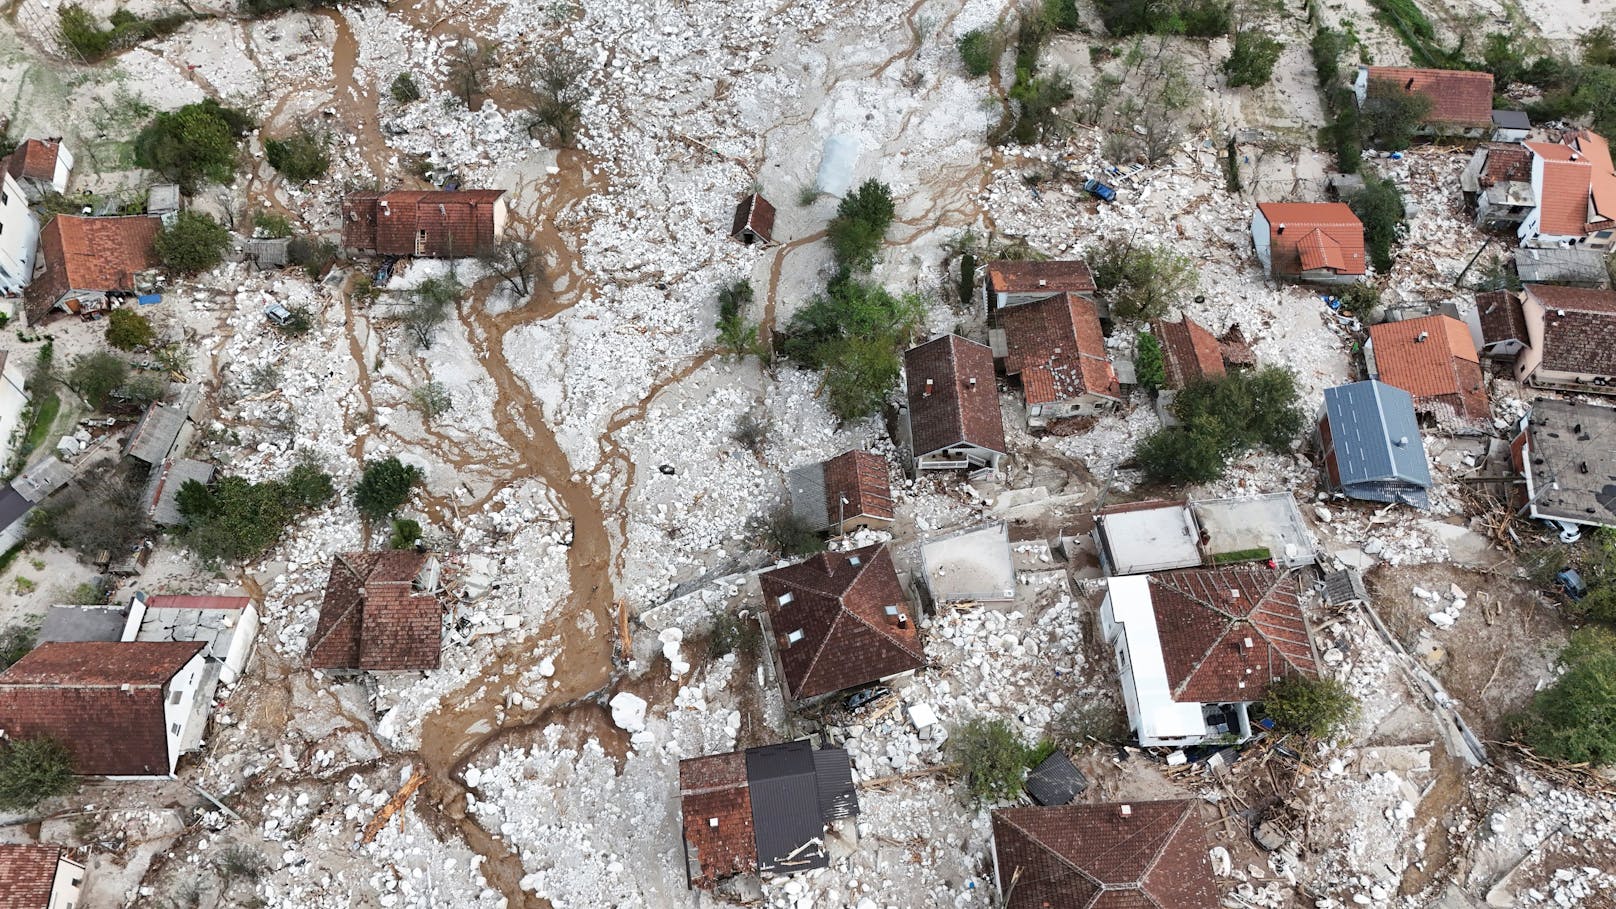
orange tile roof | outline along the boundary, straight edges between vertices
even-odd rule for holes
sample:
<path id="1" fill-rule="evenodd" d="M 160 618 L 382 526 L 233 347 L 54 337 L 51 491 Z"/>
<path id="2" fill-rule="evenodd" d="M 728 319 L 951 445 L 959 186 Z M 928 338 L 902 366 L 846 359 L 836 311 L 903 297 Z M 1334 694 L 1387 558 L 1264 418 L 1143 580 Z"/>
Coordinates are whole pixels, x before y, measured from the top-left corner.
<path id="1" fill-rule="evenodd" d="M 1269 224 L 1272 271 L 1277 275 L 1296 276 L 1309 269 L 1303 247 L 1304 243 L 1313 247 L 1312 261 L 1319 262 L 1323 256 L 1324 266 L 1344 275 L 1361 275 L 1366 272 L 1362 223 L 1345 203 L 1261 203 L 1257 207 Z M 1316 231 L 1339 247 L 1339 259 L 1331 259 L 1327 244 L 1314 237 Z"/>
<path id="2" fill-rule="evenodd" d="M 1462 322 L 1445 315 L 1433 315 L 1415 319 L 1377 324 L 1369 328 L 1379 380 L 1407 391 L 1414 397 L 1416 409 L 1451 408 L 1455 416 L 1467 422 L 1483 422 L 1491 418 L 1484 377 L 1469 331 Z"/>
<path id="3" fill-rule="evenodd" d="M 51 895 L 62 851 L 58 845 L 22 845 L 0 844 L 0 909 L 44 909 L 51 905 Z"/>
<path id="4" fill-rule="evenodd" d="M 38 254 L 44 270 L 27 289 L 28 313 L 31 322 L 41 318 L 69 291 L 134 291 L 134 275 L 158 265 L 152 246 L 161 225 L 160 219 L 151 216 L 89 217 L 57 215 L 41 231 Z"/>
<path id="5" fill-rule="evenodd" d="M 1326 268 L 1340 272 L 1346 268 L 1345 257 L 1341 245 L 1321 229 L 1315 227 L 1296 244 L 1303 271 L 1308 271 Z"/>
<path id="6" fill-rule="evenodd" d="M 997 260 L 987 264 L 987 282 L 991 292 L 1004 293 L 1031 293 L 1041 291 L 1050 293 L 1071 292 L 1090 295 L 1096 289 L 1091 271 L 1084 261 L 1076 260 Z"/>
<path id="7" fill-rule="evenodd" d="M 1301 603 L 1300 585 L 1295 573 L 1256 568 L 1191 569 L 1158 573 L 1150 577 L 1151 599 L 1167 673 L 1174 701 L 1208 703 L 1262 700 L 1272 680 L 1292 674 L 1317 675 L 1317 667 Z"/>
<path id="8" fill-rule="evenodd" d="M 1369 67 L 1369 80 L 1394 83 L 1408 91 L 1430 97 L 1432 106 L 1426 122 L 1463 126 L 1491 127 L 1494 77 L 1484 72 L 1396 67 Z"/>
<path id="9" fill-rule="evenodd" d="M 1097 313 L 1091 300 L 1074 293 L 1061 293 L 1042 300 L 999 309 L 998 323 L 1005 332 L 1007 345 L 1006 374 L 1020 375 L 1027 404 L 1036 405 L 1092 394 L 1120 400 L 1120 387 L 1107 352 Z"/>
<path id="10" fill-rule="evenodd" d="M 1222 377 L 1225 373 L 1222 345 L 1202 326 L 1187 317 L 1178 322 L 1157 321 L 1152 324 L 1152 330 L 1159 342 L 1162 350 L 1167 383 L 1168 387 L 1181 388 L 1198 380 Z"/>
<path id="11" fill-rule="evenodd" d="M 60 140 L 28 139 L 19 145 L 6 160 L 6 168 L 16 180 L 30 179 L 48 183 L 54 182 L 56 166 L 59 154 Z"/>
<path id="12" fill-rule="evenodd" d="M 1588 221 L 1588 207 L 1594 170 L 1587 156 L 1578 154 L 1575 149 L 1558 143 L 1524 142 L 1525 146 L 1543 160 L 1543 176 L 1539 199 L 1539 229 L 1541 233 L 1559 236 L 1579 236 L 1585 234 Z"/>
<path id="13" fill-rule="evenodd" d="M 1616 219 L 1616 168 L 1613 164 L 1608 142 L 1605 138 L 1589 130 L 1581 130 L 1573 136 L 1572 140 L 1588 161 L 1591 168 L 1591 190 L 1594 207 L 1603 219 Z"/>

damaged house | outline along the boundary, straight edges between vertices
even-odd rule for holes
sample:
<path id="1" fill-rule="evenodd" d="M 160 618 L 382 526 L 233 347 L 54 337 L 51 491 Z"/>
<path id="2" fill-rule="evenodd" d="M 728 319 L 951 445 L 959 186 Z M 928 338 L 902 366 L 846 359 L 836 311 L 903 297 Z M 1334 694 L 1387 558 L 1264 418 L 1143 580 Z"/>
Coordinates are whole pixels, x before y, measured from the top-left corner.
<path id="1" fill-rule="evenodd" d="M 1020 382 L 1027 409 L 1029 429 L 1048 427 L 1050 421 L 1097 414 L 1117 408 L 1123 401 L 1120 385 L 1109 356 L 1094 303 L 1086 297 L 1070 292 L 998 310 L 996 336 L 1002 332 L 1004 354 L 1002 360 L 1006 375 Z"/>
<path id="2" fill-rule="evenodd" d="M 70 859 L 66 850 L 56 845 L 36 845 L 2 844 L 0 848 L 0 909 L 73 909 L 80 904 L 81 894 L 86 878 L 86 865 Z"/>
<path id="3" fill-rule="evenodd" d="M 681 833 L 688 879 L 692 886 L 710 890 L 728 878 L 744 874 L 790 874 L 829 866 L 826 840 L 840 822 L 858 816 L 859 806 L 849 754 L 840 747 L 813 748 L 808 740 L 797 741 L 681 760 L 679 766 Z"/>
<path id="4" fill-rule="evenodd" d="M 1616 408 L 1539 397 L 1522 420 L 1511 446 L 1512 465 L 1524 481 L 1525 504 L 1521 510 L 1537 520 L 1588 526 L 1616 527 Z"/>
<path id="5" fill-rule="evenodd" d="M 443 608 L 437 596 L 440 567 L 435 556 L 411 549 L 340 553 L 333 559 L 315 631 L 309 641 L 308 658 L 311 668 L 325 670 L 400 671 L 437 669 L 440 660 L 443 634 Z"/>
<path id="6" fill-rule="evenodd" d="M 1465 324 L 1447 315 L 1434 315 L 1408 320 L 1371 325 L 1364 355 L 1370 376 L 1411 394 L 1416 412 L 1438 427 L 1453 432 L 1486 433 L 1491 427 L 1491 412 L 1484 376 L 1471 334 Z"/>
<path id="7" fill-rule="evenodd" d="M 1397 92 L 1422 96 L 1430 100 L 1430 108 L 1416 131 L 1418 135 L 1483 139 L 1493 133 L 1493 75 L 1485 72 L 1404 67 L 1360 67 L 1353 85 L 1356 102 L 1361 108 L 1381 92 Z"/>
<path id="8" fill-rule="evenodd" d="M 907 407 L 906 423 L 915 470 L 996 469 L 1006 450 L 1001 411 L 998 402 L 992 351 L 986 346 L 949 333 L 905 351 L 904 362 Z"/>
<path id="9" fill-rule="evenodd" d="M 1069 293 L 1092 298 L 1096 289 L 1090 268 L 1081 260 L 1000 260 L 988 263 L 986 267 L 985 294 L 989 313 L 1009 307 L 1043 300 L 1055 295 Z"/>
<path id="10" fill-rule="evenodd" d="M 1302 609 L 1300 584 L 1296 572 L 1256 567 L 1191 569 L 1109 578 L 1101 612 L 1102 632 L 1115 653 L 1130 726 L 1141 747 L 1187 747 L 1209 741 L 1243 742 L 1251 737 L 1250 704 L 1262 701 L 1271 682 L 1290 675 L 1315 676 L 1318 670 L 1311 637 Z"/>
<path id="11" fill-rule="evenodd" d="M 1524 285 L 1519 300 L 1526 331 L 1525 346 L 1516 354 L 1514 371 L 1517 381 L 1536 387 L 1597 394 L 1616 394 L 1616 291 L 1538 284 Z"/>
<path id="12" fill-rule="evenodd" d="M 504 190 L 482 189 L 478 190 L 396 190 L 384 193 L 364 192 L 346 194 L 342 202 L 343 248 L 350 254 L 429 258 L 473 257 L 493 246 L 503 235 L 508 216 Z"/>
<path id="13" fill-rule="evenodd" d="M 53 311 L 60 310 L 75 314 L 95 313 L 110 308 L 110 298 L 130 296 L 156 286 L 158 263 L 152 247 L 162 222 L 152 216 L 84 217 L 62 214 L 52 218 L 40 233 L 37 272 L 25 292 L 28 320 L 36 325 Z"/>
<path id="14" fill-rule="evenodd" d="M 10 155 L 0 161 L 0 169 L 12 177 L 21 188 L 29 202 L 37 202 L 50 193 L 65 194 L 74 164 L 74 156 L 59 138 L 38 139 L 30 138 L 20 143 Z"/>
<path id="15" fill-rule="evenodd" d="M 759 577 L 765 608 L 765 636 L 773 646 L 777 670 L 787 701 L 805 701 L 912 672 L 926 664 L 917 627 L 886 543 L 843 552 L 821 552 L 802 562 L 762 573 Z"/>
<path id="16" fill-rule="evenodd" d="M 1259 203 L 1252 222 L 1252 236 L 1256 254 L 1267 275 L 1277 279 L 1302 283 L 1329 284 L 1352 283 L 1362 280 L 1366 273 L 1363 226 L 1347 204 L 1338 202 L 1312 203 Z"/>
<path id="17" fill-rule="evenodd" d="M 1461 187 L 1467 206 L 1475 210 L 1475 226 L 1484 230 L 1507 230 L 1514 232 L 1537 205 L 1533 185 L 1533 154 L 1524 144 L 1489 143 L 1478 146 L 1460 177 Z"/>
<path id="18" fill-rule="evenodd" d="M 894 520 L 893 500 L 889 480 L 889 466 L 885 457 L 855 448 L 826 461 L 797 467 L 788 474 L 788 481 L 793 513 L 815 531 L 842 535 L 861 529 L 885 530 Z"/>
<path id="19" fill-rule="evenodd" d="M 1323 404 L 1316 425 L 1315 441 L 1323 461 L 1324 486 L 1327 490 L 1360 500 L 1406 504 L 1423 509 L 1430 508 L 1429 490 L 1433 483 L 1411 394 L 1375 379 L 1325 389 Z"/>
<path id="20" fill-rule="evenodd" d="M 1523 146 L 1532 154 L 1530 179 L 1534 206 L 1521 221 L 1517 233 L 1522 247 L 1553 247 L 1579 245 L 1606 251 L 1616 245 L 1616 172 L 1606 140 L 1598 134 L 1584 130 L 1573 134 L 1564 143 L 1524 142 Z"/>
<path id="21" fill-rule="evenodd" d="M 29 207 L 24 191 L 7 171 L 0 169 L 0 296 L 21 294 L 32 278 L 40 230 L 37 218 Z"/>
<path id="22" fill-rule="evenodd" d="M 1214 380 L 1224 377 L 1226 370 L 1223 344 L 1205 328 L 1186 316 L 1177 321 L 1158 320 L 1151 322 L 1151 331 L 1157 340 L 1161 349 L 1166 387 L 1178 389 L 1202 381 Z"/>

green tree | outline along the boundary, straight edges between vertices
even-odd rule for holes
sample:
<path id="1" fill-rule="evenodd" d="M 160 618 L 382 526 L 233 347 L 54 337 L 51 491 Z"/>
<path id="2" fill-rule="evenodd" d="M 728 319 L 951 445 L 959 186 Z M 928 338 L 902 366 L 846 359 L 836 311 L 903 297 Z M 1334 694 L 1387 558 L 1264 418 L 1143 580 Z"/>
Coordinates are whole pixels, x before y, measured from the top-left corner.
<path id="1" fill-rule="evenodd" d="M 1209 482 L 1221 476 L 1230 457 L 1260 445 L 1277 452 L 1284 451 L 1298 437 L 1306 421 L 1293 375 L 1275 366 L 1251 372 L 1233 372 L 1217 380 L 1194 383 L 1178 392 L 1172 410 L 1180 425 L 1160 430 L 1141 440 L 1134 454 L 1149 481 L 1164 483 L 1193 484 Z"/>
<path id="2" fill-rule="evenodd" d="M 1405 208 L 1402 195 L 1394 183 L 1366 173 L 1364 177 L 1364 188 L 1350 200 L 1349 205 L 1363 224 L 1365 241 L 1370 260 L 1377 272 L 1389 272 L 1393 265 L 1392 248 L 1397 239 L 1405 214 Z"/>
<path id="3" fill-rule="evenodd" d="M 103 408 L 112 392 L 122 386 L 128 378 L 129 368 L 128 362 L 108 351 L 97 351 L 76 357 L 65 378 L 65 383 L 72 389 L 90 406 L 98 410 Z"/>
<path id="4" fill-rule="evenodd" d="M 1160 317 L 1175 300 L 1191 292 L 1197 283 L 1194 263 L 1188 257 L 1165 246 L 1157 246 L 1113 236 L 1088 249 L 1086 255 L 1098 290 L 1105 294 L 1111 303 L 1113 319 L 1152 319 Z"/>
<path id="5" fill-rule="evenodd" d="M 211 215 L 191 210 L 179 212 L 172 224 L 161 229 L 154 243 L 154 249 L 159 260 L 166 269 L 181 275 L 195 275 L 217 266 L 223 259 L 224 253 L 231 248 L 231 236 L 228 230 L 213 219 Z"/>
<path id="6" fill-rule="evenodd" d="M 424 281 L 411 292 L 411 299 L 400 315 L 400 320 L 410 331 L 419 347 L 430 348 L 433 333 L 438 325 L 445 321 L 465 290 L 452 275 L 431 278 Z"/>
<path id="7" fill-rule="evenodd" d="M 390 92 L 395 101 L 405 104 L 419 100 L 422 96 L 421 90 L 409 72 L 402 72 L 394 79 L 390 87 Z"/>
<path id="8" fill-rule="evenodd" d="M 588 67 L 585 60 L 558 44 L 546 45 L 529 72 L 531 125 L 530 134 L 555 146 L 566 147 L 573 145 L 582 124 L 582 104 L 590 95 L 584 77 Z"/>
<path id="9" fill-rule="evenodd" d="M 1182 427 L 1170 427 L 1156 431 L 1139 442 L 1135 452 L 1135 457 L 1148 480 L 1158 483 L 1183 484 L 1200 484 L 1218 479 L 1225 469 L 1226 459 L 1219 439 L 1214 435 L 1196 432 Z"/>
<path id="10" fill-rule="evenodd" d="M 1327 741 L 1341 734 L 1357 717 L 1359 710 L 1358 701 L 1341 681 L 1329 678 L 1291 675 L 1271 684 L 1263 703 L 1263 712 L 1282 730 L 1320 741 Z"/>
<path id="11" fill-rule="evenodd" d="M 1160 343 L 1153 333 L 1140 332 L 1137 336 L 1136 376 L 1139 385 L 1151 389 L 1158 389 L 1165 383 L 1166 379 L 1164 359 Z"/>
<path id="12" fill-rule="evenodd" d="M 1412 92 L 1396 80 L 1376 79 L 1369 82 L 1367 93 L 1359 114 L 1365 142 L 1376 148 L 1393 151 L 1407 148 L 1431 111 L 1432 101 L 1429 96 Z"/>
<path id="13" fill-rule="evenodd" d="M 473 109 L 474 100 L 485 93 L 485 80 L 496 59 L 496 50 L 492 44 L 471 40 L 465 40 L 454 46 L 448 53 L 449 69 L 449 85 L 454 94 L 460 98 L 468 109 Z"/>
<path id="14" fill-rule="evenodd" d="M 835 360 L 848 339 L 858 337 L 886 337 L 896 345 L 904 344 L 921 319 L 924 311 L 921 299 L 915 295 L 895 296 L 874 282 L 852 280 L 833 281 L 824 294 L 817 296 L 795 314 L 788 324 L 781 350 L 789 358 L 809 368 L 822 369 Z"/>
<path id="15" fill-rule="evenodd" d="M 717 326 L 719 348 L 728 354 L 739 357 L 762 352 L 758 325 L 748 320 L 745 313 L 753 306 L 754 292 L 750 281 L 743 279 L 738 279 L 721 288 L 718 295 L 719 305 Z"/>
<path id="16" fill-rule="evenodd" d="M 106 334 L 106 340 L 109 345 L 121 350 L 132 350 L 149 347 L 153 343 L 154 333 L 150 321 L 143 315 L 131 309 L 117 308 L 109 313 Z"/>
<path id="17" fill-rule="evenodd" d="M 766 532 L 769 543 L 785 557 L 805 556 L 824 550 L 825 543 L 818 530 L 800 517 L 788 504 L 773 511 L 767 520 Z"/>
<path id="18" fill-rule="evenodd" d="M 889 336 L 849 337 L 838 345 L 835 359 L 826 365 L 825 380 L 830 410 L 842 421 L 851 421 L 878 412 L 885 401 L 888 393 L 896 386 L 901 370 L 901 360 L 896 346 Z"/>
<path id="19" fill-rule="evenodd" d="M 889 189 L 885 184 L 875 180 L 867 180 L 840 202 L 837 213 L 828 226 L 827 235 L 838 264 L 842 271 L 849 274 L 869 271 L 876 259 L 887 231 L 895 215 L 895 205 Z"/>
<path id="20" fill-rule="evenodd" d="M 263 555 L 278 542 L 291 522 L 303 512 L 329 502 L 335 493 L 331 479 L 310 457 L 302 457 L 284 479 L 253 483 L 239 476 L 223 476 L 211 486 L 192 480 L 185 483 L 176 492 L 176 506 L 185 522 L 177 537 L 207 565 L 249 560 Z"/>
<path id="21" fill-rule="evenodd" d="M 963 65 L 967 73 L 974 78 L 985 76 L 991 71 L 998 54 L 997 43 L 993 32 L 982 29 L 973 29 L 958 39 L 957 47 Z"/>
<path id="22" fill-rule="evenodd" d="M 1029 748 L 1006 719 L 976 717 L 951 731 L 945 745 L 951 760 L 959 765 L 970 799 L 976 804 L 1008 801 L 1017 797 L 1021 791 Z"/>
<path id="23" fill-rule="evenodd" d="M 283 213 L 263 210 L 254 213 L 253 222 L 255 235 L 266 238 L 291 238 L 295 232 L 290 219 Z"/>
<path id="24" fill-rule="evenodd" d="M 324 471 L 316 461 L 305 454 L 282 481 L 286 501 L 293 507 L 311 509 L 324 505 L 335 497 L 335 489 L 330 475 Z"/>
<path id="25" fill-rule="evenodd" d="M 1236 33 L 1230 57 L 1222 65 L 1229 87 L 1258 87 L 1268 84 L 1283 47 L 1281 43 L 1264 32 L 1253 29 L 1242 29 Z"/>
<path id="26" fill-rule="evenodd" d="M 1310 41 L 1310 49 L 1316 72 L 1318 82 L 1321 88 L 1329 88 L 1335 85 L 1340 72 L 1340 58 L 1351 44 L 1351 40 L 1344 32 L 1321 26 Z"/>
<path id="27" fill-rule="evenodd" d="M 422 538 L 422 528 L 419 522 L 412 519 L 394 519 L 392 523 L 392 530 L 389 541 L 389 549 L 407 549 L 412 547 Z"/>
<path id="28" fill-rule="evenodd" d="M 75 790 L 72 753 L 62 744 L 48 737 L 0 740 L 0 810 L 14 812 L 30 810 L 46 799 L 69 794 Z"/>
<path id="29" fill-rule="evenodd" d="M 264 143 L 266 159 L 271 166 L 288 180 L 297 183 L 305 183 L 324 175 L 329 168 L 330 158 L 321 139 L 303 129 L 286 139 L 266 139 Z"/>
<path id="30" fill-rule="evenodd" d="M 254 126 L 251 117 L 240 111 L 221 106 L 212 98 L 169 112 L 160 112 L 134 139 L 134 157 L 137 165 L 156 171 L 192 194 L 204 182 L 230 183 L 233 179 L 240 139 Z"/>
<path id="31" fill-rule="evenodd" d="M 408 499 L 411 489 L 423 479 L 421 471 L 413 465 L 405 465 L 394 456 L 382 460 L 367 462 L 360 480 L 353 489 L 354 503 L 361 514 L 367 521 L 378 523 L 391 517 Z"/>
<path id="32" fill-rule="evenodd" d="M 12 624 L 0 631 L 0 672 L 19 660 L 35 647 L 39 630 L 35 625 L 23 624 Z"/>
<path id="33" fill-rule="evenodd" d="M 1512 735 L 1539 755 L 1561 761 L 1599 765 L 1616 764 L 1616 633 L 1596 625 L 1576 630 L 1558 660 L 1564 671 L 1553 685 L 1536 693 L 1524 711 L 1512 720 Z"/>

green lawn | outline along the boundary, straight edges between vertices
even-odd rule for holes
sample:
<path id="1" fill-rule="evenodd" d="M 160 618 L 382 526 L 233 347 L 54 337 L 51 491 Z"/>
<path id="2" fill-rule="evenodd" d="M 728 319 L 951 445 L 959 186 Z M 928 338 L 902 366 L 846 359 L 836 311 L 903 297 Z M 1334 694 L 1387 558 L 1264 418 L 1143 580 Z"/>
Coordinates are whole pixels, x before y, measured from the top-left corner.
<path id="1" fill-rule="evenodd" d="M 45 397 L 38 401 L 34 416 L 19 453 L 24 459 L 39 447 L 49 435 L 61 408 L 61 400 L 55 392 L 48 392 Z"/>

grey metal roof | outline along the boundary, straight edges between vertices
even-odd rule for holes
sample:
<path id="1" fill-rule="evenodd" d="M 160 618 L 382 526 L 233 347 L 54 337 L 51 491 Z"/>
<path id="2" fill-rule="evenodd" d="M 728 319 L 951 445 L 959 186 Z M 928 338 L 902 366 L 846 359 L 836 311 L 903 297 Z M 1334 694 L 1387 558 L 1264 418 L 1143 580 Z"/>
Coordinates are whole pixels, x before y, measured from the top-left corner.
<path id="1" fill-rule="evenodd" d="M 33 504 L 19 491 L 10 485 L 6 485 L 0 492 L 0 530 L 7 528 L 20 519 L 31 509 Z"/>
<path id="2" fill-rule="evenodd" d="M 844 749 L 839 747 L 825 747 L 814 751 L 813 756 L 819 805 L 822 818 L 827 822 L 857 816 L 860 812 L 856 789 L 853 781 L 850 757 Z"/>
<path id="3" fill-rule="evenodd" d="M 12 481 L 12 487 L 28 501 L 37 504 L 68 482 L 73 474 L 71 467 L 54 456 L 49 456 L 25 471 Z"/>
<path id="4" fill-rule="evenodd" d="M 159 473 L 156 482 L 160 483 L 151 512 L 154 522 L 162 526 L 176 526 L 184 523 L 184 518 L 177 509 L 177 493 L 186 481 L 194 480 L 207 485 L 214 475 L 214 468 L 211 464 L 183 457 L 172 462 L 165 471 Z"/>
<path id="5" fill-rule="evenodd" d="M 1491 111 L 1492 124 L 1496 127 L 1510 129 L 1529 129 L 1531 125 L 1529 116 L 1525 111 L 1502 110 L 1495 109 Z"/>
<path id="6" fill-rule="evenodd" d="M 799 519 L 817 531 L 831 526 L 826 497 L 823 462 L 815 462 L 791 470 L 788 475 L 788 483 L 792 512 Z"/>
<path id="7" fill-rule="evenodd" d="M 1561 400 L 1541 398 L 1535 401 L 1527 419 L 1530 476 L 1533 514 L 1579 523 L 1616 526 L 1616 409 Z"/>
<path id="8" fill-rule="evenodd" d="M 1065 753 L 1058 749 L 1053 752 L 1030 773 L 1025 784 L 1026 790 L 1039 806 L 1059 806 L 1068 804 L 1088 788 L 1088 781 Z"/>
<path id="9" fill-rule="evenodd" d="M 1324 596 L 1329 605 L 1343 605 L 1353 602 L 1368 602 L 1369 598 L 1360 573 L 1354 569 L 1345 569 L 1340 571 L 1327 573 L 1324 577 Z"/>
<path id="10" fill-rule="evenodd" d="M 1324 390 L 1324 402 L 1341 482 L 1344 487 L 1399 481 L 1428 489 L 1432 481 L 1411 396 L 1408 392 L 1375 380 L 1367 380 Z"/>
<path id="11" fill-rule="evenodd" d="M 162 214 L 178 211 L 180 206 L 180 187 L 176 184 L 154 184 L 148 191 L 147 214 Z"/>
<path id="12" fill-rule="evenodd" d="M 821 813 L 812 747 L 807 740 L 750 749 L 745 753 L 759 871 L 790 873 L 828 866 L 828 857 L 824 844 L 825 819 Z"/>
<path id="13" fill-rule="evenodd" d="M 243 245 L 245 254 L 255 262 L 260 269 L 276 269 L 285 267 L 289 261 L 289 250 L 290 238 L 247 238 Z"/>
<path id="14" fill-rule="evenodd" d="M 120 641 L 127 618 L 127 609 L 117 607 L 91 606 L 67 606 L 57 605 L 49 608 L 43 621 L 38 638 L 39 642 L 71 642 Z"/>
<path id="15" fill-rule="evenodd" d="M 1605 266 L 1605 255 L 1600 251 L 1583 247 L 1570 248 L 1518 249 L 1515 255 L 1516 271 L 1524 283 L 1557 283 L 1602 288 L 1609 282 L 1609 276 Z"/>
<path id="16" fill-rule="evenodd" d="M 177 439 L 186 419 L 185 410 L 160 403 L 152 403 L 142 417 L 129 439 L 125 454 L 153 466 L 159 465 L 167 458 Z"/>

